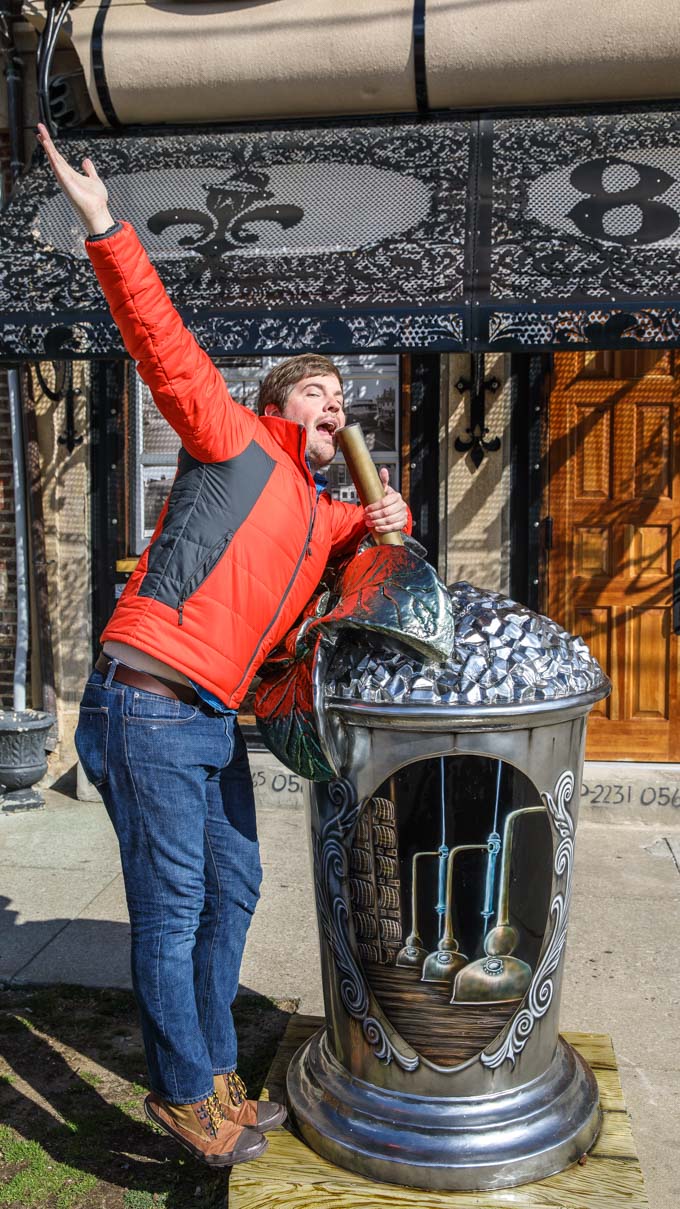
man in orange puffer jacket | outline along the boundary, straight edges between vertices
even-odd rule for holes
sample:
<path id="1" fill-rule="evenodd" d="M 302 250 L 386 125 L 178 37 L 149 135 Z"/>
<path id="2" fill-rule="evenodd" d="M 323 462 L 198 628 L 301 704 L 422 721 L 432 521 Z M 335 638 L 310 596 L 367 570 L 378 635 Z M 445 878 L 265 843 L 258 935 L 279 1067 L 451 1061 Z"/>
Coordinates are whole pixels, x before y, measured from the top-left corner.
<path id="1" fill-rule="evenodd" d="M 44 126 L 37 134 L 58 181 L 88 230 L 87 250 L 126 345 L 162 414 L 182 438 L 177 475 L 153 536 L 103 633 L 103 649 L 84 693 L 75 743 L 86 774 L 99 788 L 119 840 L 131 924 L 132 970 L 152 1088 L 144 1103 L 147 1114 L 201 1161 L 221 1167 L 257 1157 L 267 1145 L 263 1133 L 285 1119 L 283 1106 L 249 1100 L 236 1072 L 236 1040 L 231 1012 L 248 925 L 258 898 L 261 877 L 251 776 L 235 712 L 260 664 L 290 628 L 313 594 L 329 557 L 351 552 L 364 532 L 408 529 L 411 520 L 402 497 L 386 482 L 384 499 L 364 509 L 331 500 L 319 472 L 335 455 L 337 430 L 344 424 L 342 380 L 330 360 L 304 355 L 279 364 L 262 383 L 259 417 L 233 401 L 216 367 L 186 329 L 131 227 L 109 215 L 106 188 L 88 159 L 79 174 L 59 155 Z"/>

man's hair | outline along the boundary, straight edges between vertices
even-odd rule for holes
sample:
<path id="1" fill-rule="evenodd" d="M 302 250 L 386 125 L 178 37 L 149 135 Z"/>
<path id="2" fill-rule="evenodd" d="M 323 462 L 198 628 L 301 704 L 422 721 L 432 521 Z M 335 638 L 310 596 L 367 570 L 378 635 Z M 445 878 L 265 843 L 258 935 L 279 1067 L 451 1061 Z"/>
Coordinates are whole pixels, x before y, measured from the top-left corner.
<path id="1" fill-rule="evenodd" d="M 274 404 L 282 411 L 292 388 L 301 380 L 310 376 L 334 374 L 342 387 L 343 383 L 341 375 L 336 366 L 326 357 L 315 354 L 302 354 L 282 361 L 268 373 L 261 385 L 258 398 L 258 414 L 263 415 L 268 404 Z"/>

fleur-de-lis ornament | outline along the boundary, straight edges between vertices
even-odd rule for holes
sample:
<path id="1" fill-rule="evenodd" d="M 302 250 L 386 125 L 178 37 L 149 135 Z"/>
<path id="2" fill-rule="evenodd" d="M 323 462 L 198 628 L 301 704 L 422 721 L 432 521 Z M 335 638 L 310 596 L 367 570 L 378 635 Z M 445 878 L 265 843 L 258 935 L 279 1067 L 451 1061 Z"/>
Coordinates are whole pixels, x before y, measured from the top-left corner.
<path id="1" fill-rule="evenodd" d="M 470 424 L 465 430 L 467 437 L 457 436 L 454 442 L 455 449 L 462 453 L 468 453 L 475 470 L 479 468 L 486 454 L 498 451 L 501 445 L 500 437 L 496 437 L 486 440 L 489 429 L 485 422 L 485 400 L 486 392 L 496 393 L 501 384 L 495 376 L 484 380 L 484 354 L 472 354 L 472 374 L 470 379 L 461 377 L 456 384 L 456 389 L 462 394 L 470 390 L 470 402 L 469 406 Z"/>
<path id="2" fill-rule="evenodd" d="M 219 269 L 225 254 L 234 252 L 245 245 L 257 243 L 261 235 L 251 227 L 253 223 L 273 222 L 287 229 L 299 223 L 304 216 L 304 209 L 298 205 L 273 202 L 274 194 L 269 188 L 269 175 L 265 172 L 242 166 L 221 183 L 204 185 L 206 192 L 206 211 L 180 207 L 158 211 L 148 219 L 148 227 L 155 234 L 162 234 L 168 227 L 180 225 L 198 227 L 198 233 L 185 234 L 178 240 L 179 246 L 189 249 L 201 257 L 202 261 L 199 271 Z"/>

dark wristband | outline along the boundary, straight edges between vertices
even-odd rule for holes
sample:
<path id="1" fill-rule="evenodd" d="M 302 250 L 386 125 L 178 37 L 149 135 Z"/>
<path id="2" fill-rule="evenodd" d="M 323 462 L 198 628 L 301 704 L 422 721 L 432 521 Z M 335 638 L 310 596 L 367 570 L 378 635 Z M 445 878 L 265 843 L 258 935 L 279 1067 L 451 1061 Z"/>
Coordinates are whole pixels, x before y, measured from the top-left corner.
<path id="1" fill-rule="evenodd" d="M 108 228 L 104 232 L 92 235 L 88 235 L 85 242 L 87 243 L 94 242 L 106 239 L 113 235 L 122 229 L 122 224 L 120 221 L 116 221 Z"/>

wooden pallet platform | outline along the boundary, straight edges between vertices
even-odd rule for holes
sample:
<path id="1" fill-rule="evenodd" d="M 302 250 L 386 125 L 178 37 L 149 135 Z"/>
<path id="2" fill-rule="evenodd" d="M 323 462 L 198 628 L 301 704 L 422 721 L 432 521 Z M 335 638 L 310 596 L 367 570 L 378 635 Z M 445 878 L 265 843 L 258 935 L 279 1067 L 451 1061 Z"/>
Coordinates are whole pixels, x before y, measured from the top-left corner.
<path id="1" fill-rule="evenodd" d="M 259 1160 L 233 1168 L 229 1186 L 229 1209 L 417 1209 L 625 1209 L 649 1209 L 610 1036 L 600 1034 L 565 1033 L 565 1037 L 591 1065 L 598 1082 L 604 1116 L 602 1131 L 584 1166 L 578 1165 L 545 1180 L 505 1190 L 477 1192 L 435 1192 L 370 1181 L 335 1166 L 319 1157 L 284 1127 L 269 1134 L 269 1148 Z M 284 1098 L 285 1075 L 293 1054 L 304 1041 L 324 1023 L 319 1017 L 293 1016 L 268 1076 L 262 1097 L 279 1100 Z"/>

